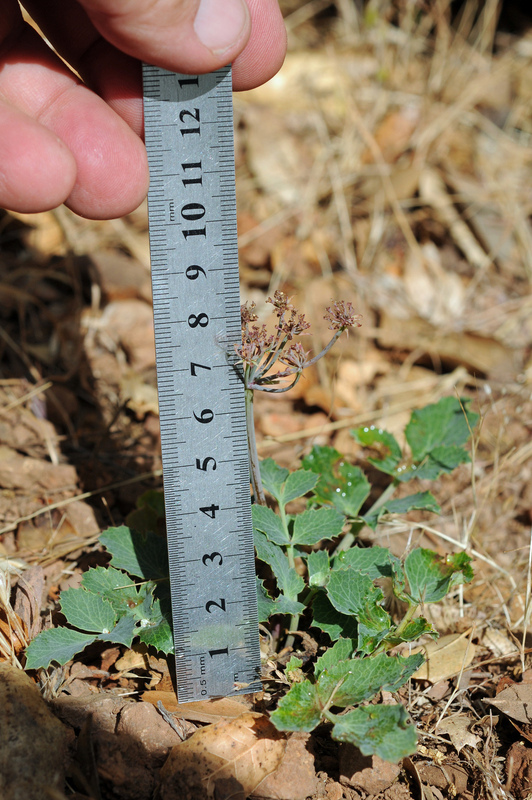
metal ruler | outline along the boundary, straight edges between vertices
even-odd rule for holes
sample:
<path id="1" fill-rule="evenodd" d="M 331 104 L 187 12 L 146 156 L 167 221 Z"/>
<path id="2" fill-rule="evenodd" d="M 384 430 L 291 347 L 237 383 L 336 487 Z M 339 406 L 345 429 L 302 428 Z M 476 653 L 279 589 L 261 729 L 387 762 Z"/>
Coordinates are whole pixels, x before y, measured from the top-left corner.
<path id="1" fill-rule="evenodd" d="M 178 696 L 184 702 L 260 690 L 260 659 L 248 457 L 243 386 L 235 369 L 234 344 L 241 341 L 239 281 L 237 243 L 231 69 L 227 67 L 206 75 L 182 75 L 143 65 L 145 136 L 150 172 L 148 201 L 153 297 L 162 454 Z"/>

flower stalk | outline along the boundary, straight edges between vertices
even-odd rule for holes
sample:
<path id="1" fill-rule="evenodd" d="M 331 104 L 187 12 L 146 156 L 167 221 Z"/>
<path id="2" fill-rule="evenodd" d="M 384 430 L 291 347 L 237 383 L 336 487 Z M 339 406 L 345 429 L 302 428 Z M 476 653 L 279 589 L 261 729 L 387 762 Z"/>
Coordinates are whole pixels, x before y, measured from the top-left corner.
<path id="1" fill-rule="evenodd" d="M 241 305 L 242 333 L 242 343 L 234 346 L 242 368 L 241 374 L 245 389 L 246 429 L 250 463 L 251 482 L 256 503 L 266 505 L 260 472 L 255 433 L 253 403 L 255 391 L 280 394 L 290 390 L 297 384 L 305 368 L 310 367 L 327 354 L 345 330 L 361 326 L 361 317 L 355 314 L 351 302 L 335 301 L 323 318 L 329 322 L 329 329 L 334 331 L 329 342 L 317 355 L 311 356 L 295 338 L 309 334 L 310 325 L 283 292 L 277 291 L 266 300 L 274 307 L 277 319 L 274 333 L 269 333 L 265 325 L 256 325 L 258 318 L 255 309 L 255 303 Z M 277 363 L 277 371 L 272 371 Z"/>

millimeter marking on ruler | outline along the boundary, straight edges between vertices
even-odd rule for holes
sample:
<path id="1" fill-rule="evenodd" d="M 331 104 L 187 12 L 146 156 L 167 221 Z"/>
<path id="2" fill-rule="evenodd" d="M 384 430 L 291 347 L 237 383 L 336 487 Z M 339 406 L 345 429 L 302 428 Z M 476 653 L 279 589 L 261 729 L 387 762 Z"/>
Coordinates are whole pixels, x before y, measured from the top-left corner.
<path id="1" fill-rule="evenodd" d="M 260 659 L 248 457 L 245 423 L 244 389 L 234 366 L 234 344 L 241 341 L 234 163 L 233 122 L 230 66 L 206 75 L 181 75 L 143 65 L 145 133 L 150 172 L 148 204 L 161 439 L 178 694 L 180 703 L 260 690 Z"/>

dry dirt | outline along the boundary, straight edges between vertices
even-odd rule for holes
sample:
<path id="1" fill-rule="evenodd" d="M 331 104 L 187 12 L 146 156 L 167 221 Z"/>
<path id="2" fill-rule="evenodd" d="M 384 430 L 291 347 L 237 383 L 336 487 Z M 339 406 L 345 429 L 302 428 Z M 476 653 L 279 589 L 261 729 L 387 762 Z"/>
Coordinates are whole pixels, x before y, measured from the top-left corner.
<path id="1" fill-rule="evenodd" d="M 272 655 L 262 698 L 188 710 L 177 707 L 167 663 L 156 655 L 107 646 L 93 647 L 69 665 L 23 679 L 24 646 L 47 622 L 56 622 L 60 591 L 79 584 L 82 572 L 108 560 L 97 539 L 101 529 L 124 520 L 143 490 L 162 486 L 146 208 L 108 224 L 81 220 L 63 208 L 41 215 L 0 214 L 0 772 L 9 777 L 11 797 L 143 800 L 210 796 L 213 782 L 198 783 L 198 770 L 176 771 L 166 759 L 172 748 L 187 740 L 187 764 L 221 776 L 216 798 L 259 796 L 289 800 L 493 798 L 524 800 L 532 795 L 532 723 L 527 716 L 530 693 L 530 544 L 532 520 L 532 27 L 517 5 L 467 0 L 451 16 L 450 3 L 369 2 L 362 11 L 348 0 L 283 0 L 291 47 L 283 71 L 263 88 L 235 97 L 237 172 L 242 296 L 262 309 L 267 296 L 281 287 L 313 323 L 311 347 L 318 351 L 328 333 L 322 312 L 331 299 L 351 300 L 364 326 L 342 341 L 289 395 L 257 398 L 258 452 L 292 468 L 313 444 L 330 444 L 367 470 L 365 454 L 348 432 L 359 423 L 377 424 L 400 436 L 412 410 L 447 395 L 469 396 L 483 420 L 474 442 L 473 461 L 431 487 L 442 508 L 442 516 L 387 520 L 363 540 L 388 546 L 398 554 L 419 543 L 443 554 L 463 548 L 474 558 L 475 580 L 431 613 L 444 640 L 431 658 L 428 679 L 415 681 L 401 697 L 419 730 L 418 753 L 395 767 L 331 742 L 326 729 L 277 741 L 264 714 L 282 687 Z M 238 759 L 217 749 L 233 739 L 243 746 Z M 236 790 L 231 765 L 238 762 L 244 790 Z M 248 766 L 266 761 L 267 778 Z"/>

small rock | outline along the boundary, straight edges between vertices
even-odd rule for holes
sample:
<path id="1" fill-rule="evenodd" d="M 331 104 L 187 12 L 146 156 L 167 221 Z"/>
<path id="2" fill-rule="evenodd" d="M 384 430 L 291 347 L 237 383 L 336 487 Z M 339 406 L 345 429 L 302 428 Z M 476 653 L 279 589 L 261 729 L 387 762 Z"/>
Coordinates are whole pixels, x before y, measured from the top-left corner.
<path id="1" fill-rule="evenodd" d="M 66 729 L 48 708 L 37 687 L 23 671 L 5 663 L 0 665 L 0 797 L 4 800 L 42 800 L 64 790 L 64 765 L 67 737 Z"/>
<path id="2" fill-rule="evenodd" d="M 138 740 L 147 754 L 162 763 L 168 754 L 169 749 L 181 743 L 179 736 L 163 718 L 154 706 L 145 702 L 126 705 L 121 711 L 116 731 L 118 735 L 126 734 Z"/>
<path id="3" fill-rule="evenodd" d="M 359 749 L 348 743 L 340 744 L 339 758 L 340 776 L 341 783 L 358 789 L 362 789 L 370 795 L 376 795 L 384 791 L 396 780 L 400 773 L 400 766 L 387 762 L 376 756 L 364 756 Z"/>
<path id="4" fill-rule="evenodd" d="M 296 732 L 289 737 L 284 755 L 279 766 L 275 772 L 267 776 L 257 787 L 252 796 L 256 798 L 268 798 L 268 800 L 304 800 L 316 792 L 318 784 L 314 766 L 314 756 L 309 747 L 310 734 L 302 732 Z"/>

